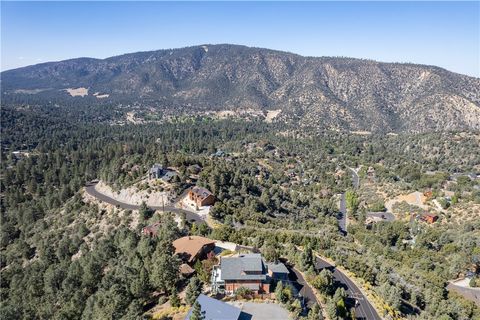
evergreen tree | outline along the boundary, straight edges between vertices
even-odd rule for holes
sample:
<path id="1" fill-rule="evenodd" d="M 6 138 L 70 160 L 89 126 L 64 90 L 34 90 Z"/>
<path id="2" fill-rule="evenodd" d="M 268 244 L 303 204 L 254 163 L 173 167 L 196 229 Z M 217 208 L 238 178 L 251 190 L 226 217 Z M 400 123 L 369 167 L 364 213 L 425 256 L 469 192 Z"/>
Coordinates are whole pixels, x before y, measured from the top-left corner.
<path id="1" fill-rule="evenodd" d="M 192 308 L 192 312 L 190 316 L 190 320 L 203 320 L 205 319 L 204 312 L 202 312 L 201 307 L 201 305 L 197 302 L 199 301 L 195 301 Z"/>
<path id="2" fill-rule="evenodd" d="M 193 305 L 193 304 L 197 298 L 202 292 L 202 284 L 200 280 L 196 277 L 195 276 L 190 279 L 188 286 L 187 284 L 186 292 L 185 301 L 188 305 Z"/>
<path id="3" fill-rule="evenodd" d="M 166 292 L 167 293 L 171 291 L 176 284 L 179 278 L 179 270 L 180 262 L 176 256 L 172 256 L 164 252 L 162 248 L 158 246 L 156 250 L 152 256 L 152 269 L 150 275 L 150 280 L 153 287 L 160 291 Z"/>
<path id="4" fill-rule="evenodd" d="M 169 298 L 170 304 L 173 307 L 178 307 L 182 304 L 181 303 L 180 299 L 178 295 L 177 289 L 175 286 L 172 290 Z"/>
<path id="5" fill-rule="evenodd" d="M 277 301 L 283 304 L 287 302 L 287 297 L 284 291 L 284 287 L 282 282 L 280 281 L 279 281 L 275 289 L 275 296 Z"/>
<path id="6" fill-rule="evenodd" d="M 308 314 L 307 319 L 308 320 L 322 320 L 324 319 L 321 308 L 320 307 L 316 302 L 311 308 Z"/>
<path id="7" fill-rule="evenodd" d="M 305 248 L 301 255 L 300 260 L 301 267 L 303 270 L 307 270 L 311 267 L 314 266 L 314 260 L 312 247 L 309 243 Z"/>
<path id="8" fill-rule="evenodd" d="M 327 269 L 323 269 L 314 279 L 312 285 L 321 292 L 325 294 L 332 294 L 333 285 L 334 281 L 332 272 L 331 271 Z"/>

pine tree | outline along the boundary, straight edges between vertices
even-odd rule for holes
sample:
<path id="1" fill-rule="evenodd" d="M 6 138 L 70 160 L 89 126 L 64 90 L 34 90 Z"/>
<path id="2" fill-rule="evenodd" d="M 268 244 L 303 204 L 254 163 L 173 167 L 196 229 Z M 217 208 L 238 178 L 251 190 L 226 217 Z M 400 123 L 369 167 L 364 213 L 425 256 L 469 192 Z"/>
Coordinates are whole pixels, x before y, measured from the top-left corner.
<path id="1" fill-rule="evenodd" d="M 315 303 L 309 311 L 307 319 L 310 320 L 324 320 L 321 309 L 319 305 Z"/>
<path id="2" fill-rule="evenodd" d="M 190 316 L 190 320 L 204 320 L 205 318 L 200 305 L 197 300 L 193 305 L 192 312 Z"/>
<path id="3" fill-rule="evenodd" d="M 169 299 L 170 301 L 170 305 L 173 307 L 179 307 L 181 304 L 180 297 L 179 299 L 178 293 L 176 287 L 174 287 L 171 292 Z"/>
<path id="4" fill-rule="evenodd" d="M 281 303 L 285 303 L 286 297 L 284 291 L 284 287 L 282 282 L 280 280 L 277 285 L 275 290 L 275 294 L 276 300 L 280 302 Z"/>
<path id="5" fill-rule="evenodd" d="M 193 305 L 198 296 L 201 294 L 202 290 L 202 284 L 200 281 L 197 277 L 192 277 L 190 280 L 189 284 L 187 285 L 186 292 L 185 300 L 187 304 L 192 305 Z"/>
<path id="6" fill-rule="evenodd" d="M 303 270 L 307 270 L 314 265 L 314 261 L 312 248 L 310 244 L 308 244 L 303 252 L 301 256 L 301 266 Z"/>
<path id="7" fill-rule="evenodd" d="M 177 257 L 168 254 L 163 252 L 162 248 L 158 246 L 156 250 L 152 256 L 152 268 L 150 278 L 151 283 L 156 289 L 161 291 L 168 292 L 174 287 L 176 283 L 179 278 L 179 269 L 180 263 Z"/>

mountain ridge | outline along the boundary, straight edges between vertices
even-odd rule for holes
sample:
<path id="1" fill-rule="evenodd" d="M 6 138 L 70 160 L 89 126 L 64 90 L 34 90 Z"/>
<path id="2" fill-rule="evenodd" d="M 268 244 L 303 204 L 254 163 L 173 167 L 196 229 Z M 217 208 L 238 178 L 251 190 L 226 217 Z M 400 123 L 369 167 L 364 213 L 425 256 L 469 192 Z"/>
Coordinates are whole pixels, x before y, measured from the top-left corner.
<path id="1" fill-rule="evenodd" d="M 120 101 L 138 102 L 153 101 L 155 106 L 175 110 L 182 106 L 189 106 L 192 112 L 251 109 L 264 112 L 270 110 L 282 110 L 276 121 L 291 122 L 304 126 L 333 129 L 364 130 L 385 132 L 396 131 L 474 130 L 480 130 L 480 79 L 452 72 L 440 67 L 407 63 L 389 63 L 366 59 L 335 57 L 307 57 L 292 53 L 275 50 L 226 44 L 221 44 L 129 53 L 103 59 L 89 58 L 79 58 L 39 64 L 1 72 L 2 99 L 7 102 L 37 99 L 56 99 L 60 102 L 71 99 L 65 89 L 73 88 L 88 88 L 88 96 L 74 98 L 102 104 Z M 94 98 L 92 93 L 97 93 L 105 99 Z"/>
<path id="2" fill-rule="evenodd" d="M 440 66 L 421 63 L 407 62 L 402 62 L 398 61 L 392 62 L 378 60 L 370 58 L 363 58 L 344 56 L 322 56 L 302 55 L 294 52 L 276 49 L 265 48 L 238 44 L 219 43 L 217 44 L 201 44 L 182 47 L 162 49 L 146 50 L 124 53 L 103 58 L 99 58 L 84 56 L 59 60 L 47 61 L 25 66 L 5 70 L 0 72 L 0 73 L 23 69 L 26 68 L 34 67 L 62 62 L 66 62 L 76 60 L 85 60 L 102 61 L 114 58 L 125 56 L 148 53 L 163 51 L 167 51 L 178 50 L 208 46 L 231 46 L 248 48 L 253 49 L 259 49 L 273 52 L 290 54 L 305 58 L 309 58 L 318 59 L 322 58 L 341 59 L 347 59 L 371 62 L 385 64 L 391 64 L 411 66 L 417 66 L 435 68 L 451 73 L 475 79 L 480 79 L 479 77 L 472 76 L 450 70 Z"/>

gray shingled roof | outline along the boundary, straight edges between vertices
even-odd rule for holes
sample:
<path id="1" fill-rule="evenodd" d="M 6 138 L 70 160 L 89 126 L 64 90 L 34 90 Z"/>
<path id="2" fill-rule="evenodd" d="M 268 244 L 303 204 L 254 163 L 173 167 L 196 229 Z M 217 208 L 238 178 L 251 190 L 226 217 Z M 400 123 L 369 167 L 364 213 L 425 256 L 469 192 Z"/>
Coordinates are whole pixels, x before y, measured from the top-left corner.
<path id="1" fill-rule="evenodd" d="M 161 179 L 164 181 L 169 182 L 174 177 L 178 175 L 175 171 L 167 171 L 163 176 Z"/>
<path id="2" fill-rule="evenodd" d="M 269 270 L 273 272 L 274 273 L 284 273 L 288 274 L 289 272 L 285 265 L 282 263 L 268 263 L 267 265 Z"/>
<path id="3" fill-rule="evenodd" d="M 200 294 L 197 299 L 197 300 L 201 307 L 201 310 L 205 320 L 235 320 L 239 319 L 241 311 L 239 308 L 233 306 L 226 303 L 204 295 Z M 191 316 L 193 307 L 186 316 L 185 320 L 189 320 Z"/>
<path id="4" fill-rule="evenodd" d="M 260 254 L 245 254 L 237 257 L 222 258 L 220 263 L 221 273 L 221 280 L 266 280 L 266 269 L 262 258 Z M 249 274 L 253 272 L 261 272 L 261 274 Z"/>

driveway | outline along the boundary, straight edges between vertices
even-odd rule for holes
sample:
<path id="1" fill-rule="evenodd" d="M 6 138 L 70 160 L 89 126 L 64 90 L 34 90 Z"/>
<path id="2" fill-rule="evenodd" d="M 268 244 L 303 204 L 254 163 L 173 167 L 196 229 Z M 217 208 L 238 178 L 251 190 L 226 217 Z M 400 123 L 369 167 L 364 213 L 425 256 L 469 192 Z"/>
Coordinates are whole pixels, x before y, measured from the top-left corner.
<path id="1" fill-rule="evenodd" d="M 473 288 L 468 286 L 468 281 L 469 279 L 458 281 L 453 281 L 448 284 L 447 287 L 448 290 L 452 290 L 463 296 L 465 298 L 471 301 L 473 301 L 476 305 L 480 306 L 480 288 Z"/>
<path id="2" fill-rule="evenodd" d="M 302 274 L 297 270 L 293 267 L 287 266 L 288 270 L 290 271 L 289 275 L 289 279 L 290 283 L 298 293 L 303 299 L 303 304 L 310 308 L 316 303 L 319 304 L 313 290 L 304 278 Z"/>
<path id="3" fill-rule="evenodd" d="M 286 320 L 290 319 L 288 311 L 278 304 L 274 303 L 259 303 L 239 301 L 233 301 L 229 302 L 226 302 L 242 310 L 239 320 Z"/>
<path id="4" fill-rule="evenodd" d="M 140 205 L 134 205 L 118 201 L 99 192 L 95 189 L 96 183 L 90 183 L 85 186 L 85 191 L 90 195 L 94 197 L 99 200 L 118 207 L 129 210 L 138 210 L 140 207 Z M 204 222 L 204 221 L 201 217 L 194 213 L 181 209 L 175 207 L 170 205 L 166 205 L 164 206 L 149 206 L 150 209 L 156 210 L 175 213 L 175 214 L 179 214 L 184 213 L 187 221 L 199 223 Z"/>
<path id="5" fill-rule="evenodd" d="M 338 225 L 340 230 L 343 235 L 347 235 L 347 213 L 346 204 L 345 193 L 342 193 L 340 199 L 339 208 L 339 212 L 337 215 Z"/>
<path id="6" fill-rule="evenodd" d="M 385 221 L 391 222 L 395 220 L 395 216 L 390 212 L 386 211 L 388 212 L 367 212 L 367 217 L 377 218 L 381 219 Z"/>
<path id="7" fill-rule="evenodd" d="M 333 272 L 334 281 L 336 282 L 337 286 L 344 288 L 347 294 L 347 299 L 346 303 L 349 308 L 355 306 L 355 300 L 358 301 L 358 305 L 355 307 L 355 311 L 356 319 L 369 320 L 380 320 L 382 319 L 367 299 L 356 285 L 345 275 L 331 264 L 317 256 L 316 258 L 315 265 L 316 269 L 319 270 L 326 268 Z"/>

